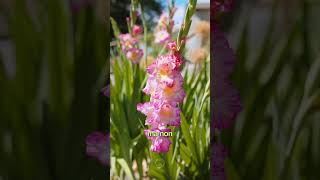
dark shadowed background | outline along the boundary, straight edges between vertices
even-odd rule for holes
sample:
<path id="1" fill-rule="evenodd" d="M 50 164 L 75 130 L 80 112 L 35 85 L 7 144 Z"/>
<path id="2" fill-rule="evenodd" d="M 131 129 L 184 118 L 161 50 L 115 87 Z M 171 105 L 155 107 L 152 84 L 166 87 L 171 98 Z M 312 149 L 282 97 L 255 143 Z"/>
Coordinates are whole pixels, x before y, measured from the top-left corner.
<path id="1" fill-rule="evenodd" d="M 100 89 L 107 84 L 109 67 L 107 62 L 108 56 L 108 33 L 107 5 L 108 1 L 102 0 L 74 0 L 70 1 L 58 0 L 0 0 L 0 7 L 0 125 L 0 179 L 7 180 L 18 179 L 42 180 L 73 179 L 105 179 L 109 173 L 108 168 L 101 165 L 97 160 L 86 155 L 85 137 L 93 131 L 100 131 L 104 133 L 108 130 L 109 124 L 107 99 L 100 94 Z"/>

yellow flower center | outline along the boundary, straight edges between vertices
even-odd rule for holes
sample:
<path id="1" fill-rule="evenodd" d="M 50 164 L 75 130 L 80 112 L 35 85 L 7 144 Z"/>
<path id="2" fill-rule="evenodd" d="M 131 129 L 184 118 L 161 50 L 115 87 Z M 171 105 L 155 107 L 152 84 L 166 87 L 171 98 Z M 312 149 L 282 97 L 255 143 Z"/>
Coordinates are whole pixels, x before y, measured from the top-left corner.
<path id="1" fill-rule="evenodd" d="M 170 117 L 172 116 L 172 112 L 169 105 L 163 105 L 160 111 L 160 114 L 161 116 Z"/>
<path id="2" fill-rule="evenodd" d="M 166 63 L 167 64 L 162 64 L 159 69 L 159 72 L 161 76 L 165 76 L 169 74 L 170 74 L 170 69 L 168 64 Z"/>

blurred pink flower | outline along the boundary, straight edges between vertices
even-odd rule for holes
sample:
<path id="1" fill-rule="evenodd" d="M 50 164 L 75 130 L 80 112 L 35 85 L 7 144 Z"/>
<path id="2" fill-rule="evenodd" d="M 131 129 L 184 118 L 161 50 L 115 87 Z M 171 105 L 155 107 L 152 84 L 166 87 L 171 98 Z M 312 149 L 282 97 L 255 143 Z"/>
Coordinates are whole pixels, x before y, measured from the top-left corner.
<path id="1" fill-rule="evenodd" d="M 138 39 L 136 39 L 129 34 L 128 33 L 126 34 L 120 34 L 119 37 L 120 42 L 122 49 L 122 50 L 126 50 L 134 47 L 135 43 L 136 45 L 138 41 L 136 40 Z"/>
<path id="2" fill-rule="evenodd" d="M 107 97 L 110 97 L 110 85 L 108 85 L 104 87 L 101 91 L 102 94 Z"/>
<path id="3" fill-rule="evenodd" d="M 127 49 L 126 52 L 126 56 L 128 59 L 129 60 L 133 63 L 135 64 L 138 63 L 143 56 L 143 54 L 144 54 L 142 49 L 134 48 L 129 48 L 131 49 Z"/>
<path id="4" fill-rule="evenodd" d="M 211 175 L 211 179 L 218 180 L 226 180 L 224 165 L 224 161 L 228 154 L 228 152 L 226 148 L 222 145 L 214 144 L 211 147 L 211 169 L 212 173 Z"/>
<path id="5" fill-rule="evenodd" d="M 165 30 L 160 30 L 162 31 L 157 31 L 155 34 L 155 43 L 162 44 L 166 43 L 169 39 L 170 41 L 170 34 Z"/>
<path id="6" fill-rule="evenodd" d="M 159 18 L 158 25 L 157 27 L 161 30 L 163 30 L 167 28 L 167 24 L 169 19 L 167 15 L 163 12 L 160 16 Z"/>
<path id="7" fill-rule="evenodd" d="M 135 25 L 134 25 L 132 29 L 132 32 L 134 36 L 140 35 L 142 33 L 142 29 L 141 26 Z"/>
<path id="8" fill-rule="evenodd" d="M 212 124 L 214 128 L 222 129 L 230 127 L 232 123 L 242 108 L 238 91 L 234 88 L 229 79 L 230 74 L 233 71 L 234 65 L 236 61 L 234 53 L 224 35 L 218 28 L 216 25 L 213 28 L 213 32 L 212 41 L 214 42 L 211 46 L 211 52 L 213 56 L 213 71 L 212 75 L 213 83 L 212 93 L 213 107 L 213 115 Z"/>
<path id="9" fill-rule="evenodd" d="M 109 135 L 104 135 L 103 133 L 97 132 L 93 132 L 86 137 L 86 154 L 89 156 L 97 158 L 103 165 L 105 165 L 109 164 L 110 160 L 109 153 Z"/>
<path id="10" fill-rule="evenodd" d="M 238 91 L 233 87 L 230 81 L 231 80 L 218 78 L 219 79 L 214 79 L 213 83 L 213 107 L 212 105 L 213 111 L 213 122 L 212 124 L 214 128 L 220 129 L 224 129 L 230 127 L 240 111 L 242 110 L 242 108 Z"/>
<path id="11" fill-rule="evenodd" d="M 214 63 L 213 67 L 214 77 L 225 78 L 229 77 L 229 76 L 232 72 L 234 68 L 236 61 L 235 55 L 222 31 L 219 30 L 218 26 L 214 23 L 212 30 L 213 36 L 211 36 L 213 42 L 210 48 L 211 48 L 211 52 L 213 56 L 213 63 Z"/>
<path id="12" fill-rule="evenodd" d="M 172 41 L 168 43 L 167 48 L 173 52 L 177 51 L 177 46 L 175 41 Z"/>

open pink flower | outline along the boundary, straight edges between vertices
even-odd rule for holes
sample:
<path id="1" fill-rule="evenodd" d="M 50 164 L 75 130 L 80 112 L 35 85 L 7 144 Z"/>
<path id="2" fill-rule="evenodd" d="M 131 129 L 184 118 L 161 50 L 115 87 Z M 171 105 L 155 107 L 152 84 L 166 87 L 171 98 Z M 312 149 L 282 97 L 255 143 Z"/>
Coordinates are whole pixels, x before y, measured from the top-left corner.
<path id="1" fill-rule="evenodd" d="M 134 48 L 129 48 L 131 49 L 127 49 L 126 52 L 126 56 L 128 59 L 129 60 L 133 63 L 136 63 L 134 64 L 138 63 L 143 56 L 143 54 L 144 54 L 142 49 Z"/>
<path id="2" fill-rule="evenodd" d="M 143 104 L 138 104 L 137 106 L 137 110 L 146 115 L 147 117 L 145 124 L 149 125 L 153 128 L 162 127 L 164 127 L 168 125 L 173 126 L 179 126 L 180 124 L 180 109 L 176 107 L 176 104 L 172 104 L 168 102 L 155 100 L 151 102 L 147 102 Z"/>
<path id="3" fill-rule="evenodd" d="M 171 130 L 166 128 L 157 128 L 153 129 L 150 129 L 144 130 L 144 132 L 146 136 L 150 141 L 151 139 L 152 144 L 150 148 L 151 151 L 154 152 L 160 153 L 164 152 L 168 152 L 170 147 L 171 142 L 168 137 L 164 136 L 156 135 L 158 136 L 149 136 L 149 132 L 158 132 L 156 133 L 165 132 L 171 132 Z"/>
<path id="4" fill-rule="evenodd" d="M 109 155 L 109 139 L 108 135 L 104 135 L 103 133 L 97 132 L 93 132 L 86 137 L 86 152 L 88 156 L 94 157 L 98 159 L 103 165 L 105 165 L 109 164 L 110 160 Z"/>
<path id="5" fill-rule="evenodd" d="M 180 103 L 182 102 L 185 96 L 185 93 L 182 87 L 183 82 L 183 78 L 181 74 L 180 73 L 176 73 L 173 75 L 169 76 L 159 77 L 158 79 L 155 77 L 149 77 L 147 81 L 146 86 L 143 90 L 145 93 L 151 95 L 151 99 L 162 99 L 173 102 Z"/>
<path id="6" fill-rule="evenodd" d="M 175 77 L 171 79 L 174 81 L 168 84 L 167 82 L 169 81 L 164 81 L 160 83 L 155 92 L 154 98 L 157 99 L 168 99 L 177 103 L 181 103 L 183 100 L 185 96 L 185 93 L 182 87 L 183 82 L 183 78 L 181 74 L 179 73 L 178 73 L 174 76 Z"/>
<path id="7" fill-rule="evenodd" d="M 120 42 L 122 49 L 122 50 L 126 50 L 134 47 L 134 45 L 138 42 L 137 39 L 136 39 L 129 34 L 128 33 L 126 34 L 120 34 L 119 37 Z"/>
<path id="8" fill-rule="evenodd" d="M 177 66 L 176 61 L 173 57 L 172 55 L 167 55 L 163 56 L 159 56 L 151 65 L 147 67 L 147 73 L 149 74 L 149 78 L 145 89 L 146 89 L 145 93 L 153 95 L 154 94 L 157 87 L 156 85 L 162 85 L 164 84 L 172 88 L 174 81 L 175 78 L 179 78 L 181 79 L 179 76 L 179 71 L 177 71 Z M 152 87 L 152 94 L 151 92 L 147 92 L 150 87 Z"/>
<path id="9" fill-rule="evenodd" d="M 159 30 L 161 31 L 157 31 L 155 34 L 155 43 L 162 44 L 163 44 L 170 40 L 170 34 L 165 30 Z"/>
<path id="10" fill-rule="evenodd" d="M 178 68 L 181 64 L 181 57 L 177 55 L 169 54 L 167 55 L 159 56 L 147 69 L 148 74 L 149 74 L 153 76 L 161 76 L 161 77 L 165 76 L 169 76 L 172 74 L 176 73 Z"/>

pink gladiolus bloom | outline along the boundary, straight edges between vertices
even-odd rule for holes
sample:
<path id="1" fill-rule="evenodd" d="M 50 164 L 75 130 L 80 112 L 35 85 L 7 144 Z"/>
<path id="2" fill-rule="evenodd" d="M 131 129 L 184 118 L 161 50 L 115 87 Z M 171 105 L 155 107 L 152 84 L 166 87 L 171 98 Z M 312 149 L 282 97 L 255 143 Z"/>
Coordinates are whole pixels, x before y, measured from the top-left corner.
<path id="1" fill-rule="evenodd" d="M 148 74 L 152 75 L 153 76 L 157 76 L 157 75 L 161 77 L 166 76 L 168 76 L 174 73 L 177 69 L 177 65 L 175 61 L 175 57 L 171 55 L 165 55 L 163 56 L 159 56 L 147 69 Z"/>
<path id="2" fill-rule="evenodd" d="M 155 43 L 162 44 L 166 43 L 170 38 L 170 34 L 165 30 L 162 30 L 155 33 Z"/>
<path id="3" fill-rule="evenodd" d="M 135 48 L 131 48 L 126 51 L 126 56 L 131 62 L 136 64 L 137 63 L 138 63 L 143 56 L 143 50 L 141 49 Z"/>
<path id="4" fill-rule="evenodd" d="M 185 93 L 182 87 L 183 81 L 181 74 L 177 73 L 176 76 L 167 78 L 168 79 L 163 79 L 162 82 L 156 81 L 156 79 L 152 77 L 148 80 L 146 86 L 143 90 L 145 93 L 151 95 L 151 99 L 155 99 L 159 100 L 164 99 L 172 101 L 177 103 L 181 103 L 185 97 Z"/>
<path id="5" fill-rule="evenodd" d="M 211 40 L 212 44 L 211 47 L 211 51 L 213 59 L 213 77 L 211 77 L 213 80 L 212 96 L 211 96 L 213 103 L 212 109 L 213 117 L 211 125 L 213 130 L 218 129 L 222 129 L 230 127 L 237 115 L 241 111 L 241 107 L 240 98 L 238 92 L 232 85 L 229 77 L 233 70 L 236 59 L 233 51 L 230 47 L 228 42 L 223 33 L 219 30 L 215 20 L 216 15 L 222 13 L 230 11 L 232 7 L 234 0 L 213 0 L 213 3 L 211 3 L 211 13 L 212 11 L 211 23 L 213 27 L 211 31 L 213 35 Z M 211 149 L 212 149 L 211 159 L 212 179 L 222 180 L 226 180 L 224 165 L 224 161 L 227 155 L 227 149 L 222 146 L 223 145 L 213 144 Z"/>
<path id="6" fill-rule="evenodd" d="M 142 33 L 142 29 L 141 26 L 135 25 L 134 26 L 132 30 L 133 35 L 136 36 L 141 34 Z"/>
<path id="7" fill-rule="evenodd" d="M 146 86 L 143 91 L 147 94 L 151 95 L 151 98 L 156 99 L 164 99 L 174 101 L 178 103 L 182 102 L 185 94 L 182 88 L 183 78 L 179 71 L 176 70 L 177 65 L 171 55 L 164 55 L 166 56 L 161 56 L 156 59 L 157 60 L 146 69 L 149 75 Z"/>
<path id="8" fill-rule="evenodd" d="M 152 144 L 150 148 L 151 151 L 159 153 L 166 152 L 168 152 L 170 147 L 171 142 L 168 137 L 157 135 L 159 136 L 149 136 L 149 132 L 158 132 L 156 133 L 165 132 L 172 132 L 170 131 L 172 130 L 163 128 L 165 129 L 156 128 L 158 129 L 154 129 L 148 130 L 150 129 L 144 130 L 146 136 L 150 141 L 151 139 Z"/>
<path id="9" fill-rule="evenodd" d="M 157 88 L 157 82 L 155 78 L 153 77 L 149 77 L 147 80 L 146 86 L 145 87 L 142 91 L 147 94 L 153 96 L 154 96 L 156 88 Z"/>
<path id="10" fill-rule="evenodd" d="M 109 164 L 110 160 L 109 155 L 109 139 L 108 135 L 104 135 L 103 133 L 97 132 L 93 132 L 86 137 L 86 152 L 88 156 L 94 157 L 98 159 L 103 165 L 105 165 Z"/>
<path id="11" fill-rule="evenodd" d="M 180 124 L 180 109 L 176 107 L 176 104 L 170 104 L 169 102 L 161 101 L 155 101 L 151 102 L 147 102 L 143 104 L 138 104 L 136 109 L 147 116 L 146 123 L 146 125 L 150 125 L 152 128 L 163 127 L 168 126 L 166 125 L 175 126 L 179 126 Z"/>
<path id="12" fill-rule="evenodd" d="M 129 34 L 128 33 L 126 34 L 120 34 L 119 37 L 121 46 L 123 50 L 127 50 L 128 49 L 133 48 L 134 45 L 138 42 L 137 39 L 136 39 Z"/>
<path id="13" fill-rule="evenodd" d="M 170 55 L 169 59 L 170 58 L 175 65 L 175 69 L 178 70 L 179 66 L 180 67 L 182 63 L 182 58 L 178 52 L 174 52 Z"/>
<path id="14" fill-rule="evenodd" d="M 175 41 L 170 41 L 172 42 L 169 42 L 167 46 L 169 50 L 173 51 L 171 52 L 176 52 L 177 50 L 177 46 Z"/>
<path id="15" fill-rule="evenodd" d="M 179 73 L 177 73 L 175 77 L 174 75 L 173 82 L 171 82 L 167 80 L 165 80 L 159 84 L 159 85 L 155 92 L 154 98 L 157 99 L 170 99 L 170 100 L 175 102 L 180 103 L 182 102 L 185 96 L 185 93 L 182 87 L 183 82 L 183 78 L 181 74 Z"/>

